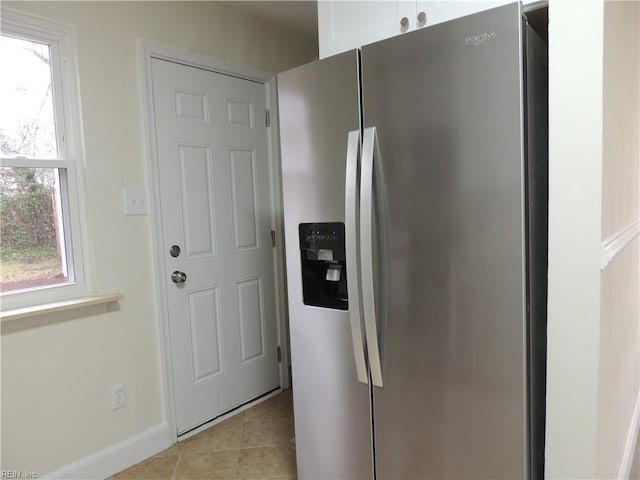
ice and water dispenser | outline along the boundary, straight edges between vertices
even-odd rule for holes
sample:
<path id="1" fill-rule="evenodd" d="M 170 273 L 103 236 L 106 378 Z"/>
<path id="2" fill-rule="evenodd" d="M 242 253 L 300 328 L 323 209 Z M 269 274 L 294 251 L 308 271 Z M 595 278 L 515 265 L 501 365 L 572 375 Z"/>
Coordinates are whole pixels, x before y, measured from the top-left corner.
<path id="1" fill-rule="evenodd" d="M 299 234 L 302 270 L 303 302 L 307 305 L 344 310 L 348 310 L 345 240 L 345 227 L 343 223 L 299 223 Z"/>

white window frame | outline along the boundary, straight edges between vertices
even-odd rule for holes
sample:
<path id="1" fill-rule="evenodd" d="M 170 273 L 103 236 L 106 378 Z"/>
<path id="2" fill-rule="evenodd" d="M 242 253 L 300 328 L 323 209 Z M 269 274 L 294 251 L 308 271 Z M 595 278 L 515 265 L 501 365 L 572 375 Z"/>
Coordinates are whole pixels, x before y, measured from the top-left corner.
<path id="1" fill-rule="evenodd" d="M 82 227 L 84 217 L 84 190 L 82 170 L 83 164 L 83 150 L 78 88 L 76 78 L 77 72 L 73 53 L 72 32 L 68 27 L 35 18 L 5 8 L 0 22 L 0 34 L 7 36 L 47 44 L 50 48 L 50 64 L 52 75 L 52 85 L 54 114 L 58 147 L 58 159 L 41 159 L 0 157 L 0 166 L 17 167 L 57 168 L 66 171 L 66 189 L 61 185 L 61 199 L 65 237 L 66 261 L 68 270 L 74 272 L 74 281 L 63 284 L 39 287 L 30 290 L 2 292 L 0 310 L 4 311 L 40 305 L 87 296 L 92 293 L 86 268 L 88 264 L 83 246 L 87 244 L 86 233 Z"/>

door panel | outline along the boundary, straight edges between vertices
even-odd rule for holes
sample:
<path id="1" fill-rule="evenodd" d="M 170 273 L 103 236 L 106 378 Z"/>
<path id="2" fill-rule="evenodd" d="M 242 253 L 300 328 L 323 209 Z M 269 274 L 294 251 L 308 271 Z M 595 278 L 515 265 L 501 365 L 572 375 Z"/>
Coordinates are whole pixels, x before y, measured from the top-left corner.
<path id="1" fill-rule="evenodd" d="M 256 186 L 255 169 L 255 152 L 251 150 L 242 150 L 234 149 L 229 151 L 230 155 L 230 164 L 234 242 L 235 251 L 258 249 L 258 220 L 255 190 Z"/>
<path id="2" fill-rule="evenodd" d="M 264 318 L 262 306 L 262 296 L 261 279 L 257 278 L 237 283 L 237 291 L 240 331 L 241 355 L 241 362 L 243 364 L 256 359 L 264 355 L 264 349 L 263 322 Z"/>
<path id="3" fill-rule="evenodd" d="M 218 288 L 210 288 L 209 289 L 188 293 L 188 300 L 189 310 L 188 312 L 192 355 L 193 377 L 195 383 L 203 382 L 220 373 L 222 367 L 220 342 Z"/>
<path id="4" fill-rule="evenodd" d="M 195 257 L 214 256 L 215 236 L 213 227 L 214 223 L 212 204 L 212 198 L 213 194 L 211 182 L 211 175 L 212 169 L 210 150 L 208 146 L 178 145 L 178 153 L 180 177 L 180 189 L 183 220 L 183 233 L 185 240 L 185 255 L 190 259 Z"/>
<path id="5" fill-rule="evenodd" d="M 374 389 L 377 479 L 440 478 L 526 478 L 527 470 L 525 259 L 524 254 L 524 214 L 520 15 L 519 6 L 514 4 L 363 47 L 362 55 L 364 123 L 377 129 L 380 152 L 377 193 L 383 192 L 386 254 L 381 263 L 388 291 L 381 322 L 384 387 Z"/>
<path id="6" fill-rule="evenodd" d="M 279 380 L 276 351 L 277 344 L 273 266 L 270 238 L 270 187 L 265 124 L 254 117 L 264 112 L 264 85 L 254 82 L 157 59 L 152 60 L 154 106 L 160 188 L 163 252 L 165 257 L 171 350 L 178 431 L 182 433 L 277 387 Z M 185 272 L 187 281 L 177 284 L 169 280 L 174 271 Z M 175 258 L 168 255 L 171 245 L 179 245 L 183 252 Z"/>

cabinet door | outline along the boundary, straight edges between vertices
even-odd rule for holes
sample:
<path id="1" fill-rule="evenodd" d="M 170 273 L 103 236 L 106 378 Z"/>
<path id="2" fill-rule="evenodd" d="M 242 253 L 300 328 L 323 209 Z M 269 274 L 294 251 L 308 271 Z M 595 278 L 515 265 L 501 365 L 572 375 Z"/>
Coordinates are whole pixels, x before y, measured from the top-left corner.
<path id="1" fill-rule="evenodd" d="M 351 1 L 329 0 L 318 2 L 319 57 L 322 58 L 412 30 L 416 28 L 416 0 Z M 401 21 L 403 17 L 407 17 L 407 25 L 403 28 Z"/>
<path id="2" fill-rule="evenodd" d="M 514 0 L 417 0 L 416 10 L 418 15 L 422 12 L 426 15 L 426 19 L 418 25 L 420 27 L 433 25 L 482 11 L 512 2 Z"/>

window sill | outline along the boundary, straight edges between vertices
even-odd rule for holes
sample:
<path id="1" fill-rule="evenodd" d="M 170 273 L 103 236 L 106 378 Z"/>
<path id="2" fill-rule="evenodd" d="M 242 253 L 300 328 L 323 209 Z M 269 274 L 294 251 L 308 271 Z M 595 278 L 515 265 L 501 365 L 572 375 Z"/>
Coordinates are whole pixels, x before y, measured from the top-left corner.
<path id="1" fill-rule="evenodd" d="M 0 320 L 3 324 L 22 319 L 32 318 L 58 312 L 62 312 L 92 306 L 100 305 L 118 301 L 123 298 L 121 294 L 115 293 L 102 295 L 90 296 L 64 301 L 33 306 L 21 308 L 0 312 Z"/>

